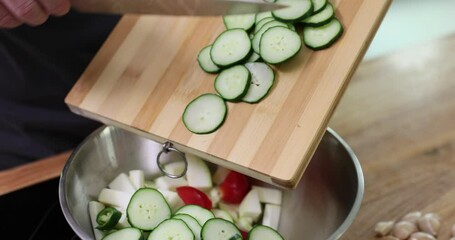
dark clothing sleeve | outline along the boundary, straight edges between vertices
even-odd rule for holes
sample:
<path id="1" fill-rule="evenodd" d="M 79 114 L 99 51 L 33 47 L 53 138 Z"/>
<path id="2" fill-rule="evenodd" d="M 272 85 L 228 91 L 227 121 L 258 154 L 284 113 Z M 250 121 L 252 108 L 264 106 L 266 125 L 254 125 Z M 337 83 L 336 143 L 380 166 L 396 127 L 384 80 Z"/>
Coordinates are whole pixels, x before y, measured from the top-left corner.
<path id="1" fill-rule="evenodd" d="M 118 16 L 89 15 L 71 12 L 62 18 L 50 18 L 44 25 L 37 27 L 23 26 L 9 30 L 0 30 L 0 170 L 15 166 L 67 150 L 74 148 L 85 137 L 96 128 L 99 124 L 71 113 L 64 103 L 64 98 L 119 20 Z"/>

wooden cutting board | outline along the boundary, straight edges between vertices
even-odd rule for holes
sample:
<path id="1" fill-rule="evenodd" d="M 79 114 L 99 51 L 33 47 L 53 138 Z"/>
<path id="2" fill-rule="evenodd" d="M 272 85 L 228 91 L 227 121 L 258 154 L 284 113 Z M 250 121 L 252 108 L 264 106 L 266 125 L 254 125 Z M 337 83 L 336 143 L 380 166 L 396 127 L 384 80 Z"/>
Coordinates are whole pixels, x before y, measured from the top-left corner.
<path id="1" fill-rule="evenodd" d="M 216 132 L 206 135 L 194 135 L 183 126 L 181 116 L 186 105 L 199 94 L 214 92 L 213 81 L 216 75 L 207 74 L 200 69 L 196 60 L 199 50 L 211 43 L 224 29 L 221 17 L 211 18 L 139 16 L 124 16 L 66 98 L 66 102 L 75 113 L 112 125 L 124 128 L 160 142 L 171 141 L 180 150 L 198 155 L 213 162 L 236 170 L 266 182 L 291 188 L 299 181 L 327 126 L 328 121 L 343 92 L 376 31 L 389 5 L 391 0 L 335 0 L 336 15 L 344 25 L 345 31 L 341 39 L 329 49 L 315 52 L 304 47 L 294 59 L 277 67 L 277 81 L 269 96 L 258 104 L 228 103 L 228 116 L 223 126 Z"/>

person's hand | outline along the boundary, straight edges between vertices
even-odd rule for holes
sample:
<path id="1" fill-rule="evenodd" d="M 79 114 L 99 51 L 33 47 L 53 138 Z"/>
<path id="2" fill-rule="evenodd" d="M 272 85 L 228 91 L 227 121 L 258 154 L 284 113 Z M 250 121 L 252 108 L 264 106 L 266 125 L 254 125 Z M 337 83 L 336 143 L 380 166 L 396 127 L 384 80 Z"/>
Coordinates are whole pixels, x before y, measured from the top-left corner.
<path id="1" fill-rule="evenodd" d="M 0 0 L 0 28 L 13 28 L 18 26 L 22 24 L 27 24 L 32 26 L 36 26 L 41 24 L 45 22 L 50 15 L 57 16 L 61 16 L 67 13 L 70 8 L 70 4 L 69 0 Z"/>

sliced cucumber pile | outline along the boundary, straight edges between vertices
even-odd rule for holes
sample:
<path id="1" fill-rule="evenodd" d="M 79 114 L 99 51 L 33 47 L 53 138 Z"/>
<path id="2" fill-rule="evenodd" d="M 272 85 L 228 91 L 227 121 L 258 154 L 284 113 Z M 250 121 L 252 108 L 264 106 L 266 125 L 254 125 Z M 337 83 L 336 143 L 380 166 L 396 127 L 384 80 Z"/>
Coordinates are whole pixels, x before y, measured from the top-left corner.
<path id="1" fill-rule="evenodd" d="M 258 103 L 266 97 L 273 85 L 275 75 L 271 67 L 265 68 L 266 64 L 276 65 L 284 63 L 298 54 L 304 45 L 311 50 L 322 50 L 330 47 L 339 39 L 343 32 L 343 26 L 335 16 L 334 6 L 327 0 L 263 0 L 265 1 L 289 6 L 288 7 L 269 12 L 263 12 L 255 14 L 233 15 L 224 16 L 223 19 L 226 30 L 219 35 L 212 44 L 205 47 L 199 52 L 197 59 L 200 66 L 206 73 L 219 73 L 214 82 L 215 92 L 221 97 L 217 98 L 211 93 L 211 98 L 199 96 L 190 102 L 183 114 L 183 121 L 188 130 L 197 134 L 213 133 L 223 124 L 227 111 L 227 104 L 220 101 Z M 253 65 L 248 63 L 264 61 L 263 65 Z M 258 67 L 262 69 L 253 73 Z"/>

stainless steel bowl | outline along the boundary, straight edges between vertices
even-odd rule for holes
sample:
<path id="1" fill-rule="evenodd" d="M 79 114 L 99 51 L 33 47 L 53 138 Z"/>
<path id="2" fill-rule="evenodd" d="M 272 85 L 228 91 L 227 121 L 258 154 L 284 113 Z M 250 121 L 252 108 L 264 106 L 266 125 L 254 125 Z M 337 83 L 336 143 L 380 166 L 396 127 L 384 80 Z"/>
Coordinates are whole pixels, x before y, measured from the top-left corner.
<path id="1" fill-rule="evenodd" d="M 311 240 L 338 239 L 352 223 L 359 209 L 363 197 L 364 183 L 361 167 L 355 155 L 344 141 L 332 130 L 328 129 L 302 179 L 295 190 L 285 190 L 279 230 L 287 240 L 299 240 L 306 239 Z M 163 145 L 118 128 L 112 127 L 102 127 L 89 136 L 73 153 L 65 165 L 60 179 L 59 192 L 60 203 L 66 219 L 77 235 L 83 239 L 93 239 L 88 213 L 88 202 L 97 198 L 100 191 L 105 186 L 118 174 L 134 169 L 143 169 L 150 177 L 160 173 L 155 161 L 156 157 Z"/>

